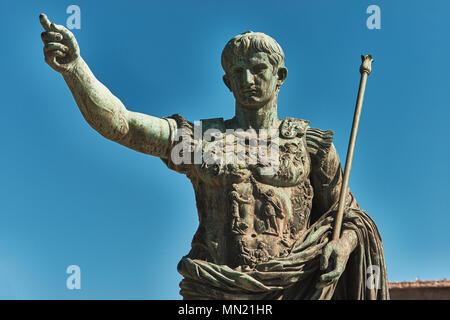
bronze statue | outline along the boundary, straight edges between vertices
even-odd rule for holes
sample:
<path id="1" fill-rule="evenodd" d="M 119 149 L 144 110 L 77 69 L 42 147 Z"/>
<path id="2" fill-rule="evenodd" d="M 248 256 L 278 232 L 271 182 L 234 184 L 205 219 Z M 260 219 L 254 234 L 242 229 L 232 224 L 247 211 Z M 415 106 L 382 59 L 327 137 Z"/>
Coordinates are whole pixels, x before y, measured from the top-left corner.
<path id="1" fill-rule="evenodd" d="M 332 233 L 342 182 L 342 171 L 337 153 L 332 142 L 333 132 L 309 127 L 309 121 L 293 118 L 277 119 L 277 98 L 280 88 L 287 76 L 283 51 L 275 40 L 262 33 L 248 31 L 234 37 L 227 43 L 222 53 L 223 81 L 235 98 L 235 116 L 227 120 L 220 118 L 202 120 L 200 125 L 189 121 L 177 114 L 163 118 L 159 118 L 127 110 L 119 99 L 97 80 L 81 56 L 76 39 L 65 27 L 51 23 L 44 14 L 39 18 L 45 30 L 42 34 L 45 60 L 51 67 L 62 74 L 87 122 L 104 137 L 140 152 L 161 158 L 169 168 L 187 176 L 194 187 L 199 218 L 198 230 L 194 236 L 191 250 L 179 263 L 178 270 L 184 277 L 180 284 L 182 296 L 186 299 L 389 299 L 382 241 L 375 223 L 357 204 L 353 195 L 349 191 L 343 217 L 341 237 L 333 240 Z M 253 161 L 251 136 L 243 139 L 241 153 L 232 148 L 237 145 L 233 139 L 238 131 L 245 132 L 271 130 L 276 132 L 277 136 L 254 137 L 257 142 L 276 140 L 276 147 L 269 152 L 276 165 L 275 170 L 267 171 L 267 161 Z M 378 285 L 369 284 L 367 269 L 376 266 L 380 271 Z M 210 157 L 197 158 L 199 151 L 209 150 Z M 213 139 L 202 139 L 207 131 L 216 133 Z M 230 161 L 229 155 L 236 156 L 239 161 Z M 233 147 L 222 153 L 224 147 Z"/>

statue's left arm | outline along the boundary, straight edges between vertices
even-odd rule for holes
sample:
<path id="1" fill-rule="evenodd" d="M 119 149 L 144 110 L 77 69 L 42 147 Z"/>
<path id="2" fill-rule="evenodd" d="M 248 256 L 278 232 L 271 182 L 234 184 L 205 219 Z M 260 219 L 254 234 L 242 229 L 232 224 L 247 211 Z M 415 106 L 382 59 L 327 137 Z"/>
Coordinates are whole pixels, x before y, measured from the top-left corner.
<path id="1" fill-rule="evenodd" d="M 341 276 L 348 279 L 341 283 L 354 283 L 355 290 L 340 290 L 348 295 L 352 291 L 351 297 L 356 298 L 384 299 L 389 298 L 383 246 L 379 232 L 375 224 L 365 211 L 361 210 L 350 190 L 347 190 L 344 219 L 341 236 L 338 240 L 332 240 L 324 247 L 320 260 L 320 268 L 323 273 L 320 278 L 316 288 L 323 288 L 337 283 Z M 333 132 L 317 129 L 307 128 L 306 141 L 311 160 L 311 172 L 310 177 L 314 192 L 312 216 L 312 222 L 319 220 L 325 216 L 335 217 L 337 211 L 343 176 L 343 171 L 335 148 L 332 142 Z M 370 285 L 366 284 L 366 269 L 371 266 L 376 266 L 380 269 L 379 290 Z M 345 272 L 348 269 L 352 271 Z"/>
<path id="2" fill-rule="evenodd" d="M 310 128 L 307 130 L 307 144 L 312 163 L 311 180 L 314 189 L 313 208 L 313 213 L 316 217 L 336 208 L 338 204 L 343 175 L 338 154 L 332 142 L 333 132 Z M 321 275 L 321 281 L 317 287 L 323 287 L 331 284 L 339 279 L 340 275 L 344 272 L 347 261 L 350 255 L 357 246 L 358 240 L 356 232 L 350 229 L 344 229 L 339 240 L 331 241 L 324 249 L 320 261 L 320 269 L 330 271 Z M 351 208 L 360 209 L 352 193 L 348 192 L 346 207 Z M 329 266 L 329 259 L 334 261 L 334 266 Z"/>

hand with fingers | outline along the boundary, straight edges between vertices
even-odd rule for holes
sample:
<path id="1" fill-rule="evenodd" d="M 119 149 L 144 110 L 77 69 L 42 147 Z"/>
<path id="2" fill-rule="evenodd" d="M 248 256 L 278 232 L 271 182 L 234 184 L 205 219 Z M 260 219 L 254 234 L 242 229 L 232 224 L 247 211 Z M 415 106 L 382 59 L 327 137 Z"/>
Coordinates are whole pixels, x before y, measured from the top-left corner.
<path id="1" fill-rule="evenodd" d="M 342 237 L 336 240 L 333 240 L 324 247 L 322 254 L 320 257 L 320 269 L 327 272 L 320 276 L 320 281 L 317 283 L 316 288 L 320 289 L 333 284 L 337 282 L 345 270 L 347 262 L 351 253 L 356 247 L 358 239 L 355 232 L 351 230 L 343 231 Z"/>
<path id="2" fill-rule="evenodd" d="M 75 66 L 80 56 L 80 51 L 76 40 L 73 34 L 68 29 L 61 25 L 56 25 L 50 22 L 45 14 L 41 14 L 39 17 L 41 25 L 46 30 L 40 35 L 44 43 L 44 52 L 45 60 L 55 71 L 62 73 L 67 73 Z"/>

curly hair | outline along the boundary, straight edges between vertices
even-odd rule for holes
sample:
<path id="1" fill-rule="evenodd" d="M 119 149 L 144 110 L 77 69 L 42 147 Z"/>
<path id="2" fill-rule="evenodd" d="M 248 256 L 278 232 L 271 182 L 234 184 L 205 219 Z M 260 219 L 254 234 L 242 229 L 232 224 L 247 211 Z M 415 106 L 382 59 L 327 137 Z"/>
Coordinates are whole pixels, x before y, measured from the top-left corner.
<path id="1" fill-rule="evenodd" d="M 221 63 L 225 73 L 229 73 L 232 63 L 232 58 L 235 56 L 239 56 L 247 53 L 248 52 L 263 52 L 267 54 L 269 58 L 269 60 L 273 67 L 274 73 L 277 71 L 279 67 L 284 67 L 285 56 L 283 51 L 279 44 L 271 37 L 265 34 L 260 32 L 247 31 L 234 37 L 228 42 L 222 52 Z"/>

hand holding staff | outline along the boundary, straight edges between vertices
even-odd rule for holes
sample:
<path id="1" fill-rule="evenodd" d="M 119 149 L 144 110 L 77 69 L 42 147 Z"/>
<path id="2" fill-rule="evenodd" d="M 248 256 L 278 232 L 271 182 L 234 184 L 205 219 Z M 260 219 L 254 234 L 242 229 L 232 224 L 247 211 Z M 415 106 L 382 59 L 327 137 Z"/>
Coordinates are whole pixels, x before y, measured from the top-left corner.
<path id="1" fill-rule="evenodd" d="M 340 238 L 343 215 L 346 201 L 348 185 L 354 151 L 356 142 L 357 134 L 365 90 L 367 78 L 371 71 L 371 63 L 373 62 L 372 55 L 361 55 L 362 63 L 360 67 L 361 78 L 359 88 L 355 110 L 349 144 L 346 159 L 344 175 L 341 187 L 338 211 L 335 220 L 335 224 L 333 232 L 333 240 L 336 240 Z"/>

